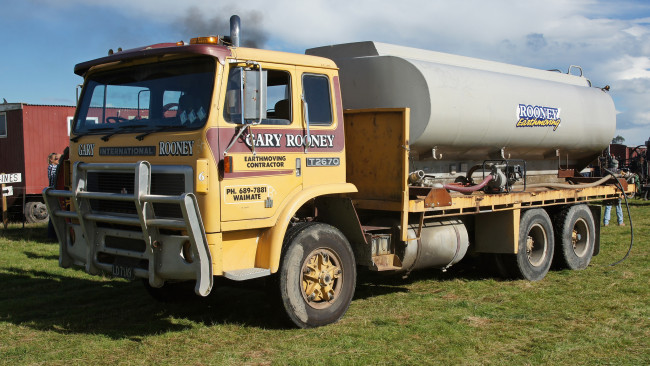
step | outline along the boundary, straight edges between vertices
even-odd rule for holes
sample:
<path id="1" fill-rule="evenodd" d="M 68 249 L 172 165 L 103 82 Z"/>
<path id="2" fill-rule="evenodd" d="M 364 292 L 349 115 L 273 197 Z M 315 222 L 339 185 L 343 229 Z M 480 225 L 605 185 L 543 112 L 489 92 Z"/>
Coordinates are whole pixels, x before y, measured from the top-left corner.
<path id="1" fill-rule="evenodd" d="M 224 276 L 229 279 L 237 281 L 241 281 L 251 279 L 267 276 L 271 274 L 270 269 L 260 268 L 249 268 L 247 269 L 242 269 L 230 271 L 225 271 Z"/>

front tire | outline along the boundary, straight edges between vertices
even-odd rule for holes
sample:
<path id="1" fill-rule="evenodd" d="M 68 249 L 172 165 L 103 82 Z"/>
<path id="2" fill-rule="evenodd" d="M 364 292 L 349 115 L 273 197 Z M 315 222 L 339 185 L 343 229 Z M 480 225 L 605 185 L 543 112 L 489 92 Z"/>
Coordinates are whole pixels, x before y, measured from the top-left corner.
<path id="1" fill-rule="evenodd" d="M 326 224 L 313 222 L 299 225 L 288 230 L 283 249 L 283 255 L 279 271 L 279 288 L 284 311 L 291 322 L 298 327 L 303 328 L 317 327 L 337 322 L 347 310 L 353 297 L 356 283 L 356 267 L 353 252 L 346 238 L 338 229 Z"/>
<path id="2" fill-rule="evenodd" d="M 595 244 L 595 224 L 593 216 L 587 205 L 581 204 L 569 207 L 562 211 L 557 218 L 555 236 L 556 234 L 556 262 L 560 267 L 575 270 L 580 270 L 587 267 L 593 255 Z"/>

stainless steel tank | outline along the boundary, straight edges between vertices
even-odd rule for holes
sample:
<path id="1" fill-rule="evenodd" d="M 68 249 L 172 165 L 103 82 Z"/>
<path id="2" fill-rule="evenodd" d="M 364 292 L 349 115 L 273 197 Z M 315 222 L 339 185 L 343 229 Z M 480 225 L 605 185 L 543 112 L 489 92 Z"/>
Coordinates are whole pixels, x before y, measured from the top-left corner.
<path id="1" fill-rule="evenodd" d="M 409 240 L 401 257 L 402 265 L 402 271 L 408 271 L 427 268 L 439 268 L 445 270 L 460 261 L 465 255 L 469 246 L 469 236 L 466 226 L 459 220 L 456 219 L 452 220 L 438 220 L 425 223 L 421 230 L 419 240 L 413 240 L 418 238 L 418 225 L 411 225 L 408 231 Z"/>
<path id="2" fill-rule="evenodd" d="M 361 42 L 309 49 L 305 53 L 333 59 L 339 67 L 344 109 L 399 107 L 411 107 L 410 148 L 416 153 L 415 160 L 432 160 L 459 163 L 453 172 L 462 171 L 461 165 L 467 166 L 486 159 L 497 158 L 526 159 L 529 171 L 557 170 L 558 161 L 579 170 L 594 159 L 607 146 L 615 132 L 616 114 L 612 99 L 607 92 L 590 86 L 590 82 L 584 77 L 405 47 L 374 42 Z"/>

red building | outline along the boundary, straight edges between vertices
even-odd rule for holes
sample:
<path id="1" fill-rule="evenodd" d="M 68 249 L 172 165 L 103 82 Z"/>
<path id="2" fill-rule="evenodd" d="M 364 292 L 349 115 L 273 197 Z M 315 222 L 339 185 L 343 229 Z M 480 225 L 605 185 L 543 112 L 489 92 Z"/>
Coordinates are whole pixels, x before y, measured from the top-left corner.
<path id="1" fill-rule="evenodd" d="M 13 195 L 7 197 L 8 204 L 11 212 L 24 212 L 28 222 L 37 222 L 47 219 L 47 212 L 41 196 L 42 189 L 48 185 L 47 169 L 48 163 L 48 154 L 53 153 L 61 153 L 69 143 L 70 126 L 75 110 L 75 106 L 64 106 L 34 105 L 22 103 L 5 103 L 0 105 L 0 173 L 9 174 L 20 173 L 21 182 L 5 184 L 13 188 Z"/>

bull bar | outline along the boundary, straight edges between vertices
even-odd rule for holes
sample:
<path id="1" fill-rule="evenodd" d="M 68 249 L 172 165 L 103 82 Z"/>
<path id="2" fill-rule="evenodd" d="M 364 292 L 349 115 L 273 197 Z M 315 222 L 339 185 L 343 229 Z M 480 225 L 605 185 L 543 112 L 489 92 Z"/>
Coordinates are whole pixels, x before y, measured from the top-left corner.
<path id="1" fill-rule="evenodd" d="M 102 262 L 98 258 L 98 253 L 131 261 L 141 261 L 146 268 L 133 267 L 133 277 L 146 278 L 152 287 L 162 287 L 166 281 L 196 280 L 195 294 L 206 297 L 210 292 L 213 284 L 212 261 L 204 227 L 195 194 L 183 193 L 179 195 L 150 195 L 151 181 L 151 164 L 145 160 L 134 163 L 89 163 L 77 162 L 73 165 L 70 191 L 46 187 L 43 191 L 43 196 L 60 245 L 59 265 L 67 269 L 72 265 L 84 266 L 86 272 L 92 275 L 113 271 L 115 263 Z M 134 172 L 133 194 L 126 193 L 88 192 L 87 175 L 88 171 L 121 172 Z M 101 212 L 95 212 L 91 207 L 90 200 L 132 201 L 135 205 L 137 215 Z M 183 218 L 157 218 L 153 209 L 153 203 L 179 204 Z M 107 246 L 106 237 L 119 241 L 144 242 L 143 251 L 125 247 Z M 60 198 L 70 199 L 71 211 L 61 209 Z M 123 225 L 141 227 L 136 231 L 122 229 Z M 189 252 L 185 247 L 189 242 Z"/>

